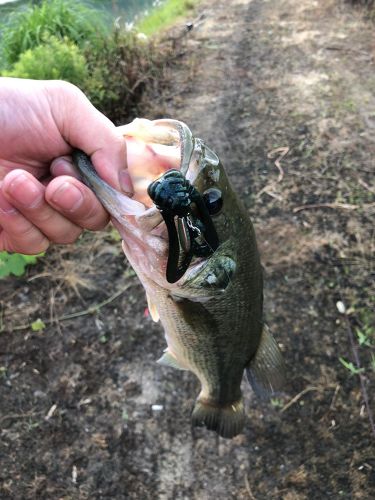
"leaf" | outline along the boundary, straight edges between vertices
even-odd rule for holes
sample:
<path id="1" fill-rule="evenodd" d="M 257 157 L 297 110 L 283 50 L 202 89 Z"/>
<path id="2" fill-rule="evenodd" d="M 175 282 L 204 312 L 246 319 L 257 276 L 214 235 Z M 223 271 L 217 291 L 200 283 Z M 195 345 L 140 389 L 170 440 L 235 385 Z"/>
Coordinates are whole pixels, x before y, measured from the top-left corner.
<path id="1" fill-rule="evenodd" d="M 46 328 L 46 324 L 39 318 L 32 323 L 31 322 L 31 327 L 34 332 L 36 332 L 44 330 Z"/>
<path id="2" fill-rule="evenodd" d="M 364 368 L 359 368 L 355 366 L 354 365 L 353 363 L 341 357 L 339 359 L 341 363 L 344 367 L 350 371 L 351 375 L 356 375 L 364 372 Z"/>
<path id="3" fill-rule="evenodd" d="M 8 276 L 12 274 L 16 276 L 21 276 L 25 273 L 25 269 L 27 265 L 36 263 L 38 258 L 45 254 L 33 255 L 27 255 L 15 253 L 9 253 L 4 251 L 0 253 L 0 278 Z"/>
<path id="4" fill-rule="evenodd" d="M 358 338 L 359 345 L 361 346 L 366 345 L 364 346 L 370 347 L 371 345 L 371 341 L 368 337 L 367 332 L 364 332 L 359 329 L 356 329 L 356 333 Z"/>

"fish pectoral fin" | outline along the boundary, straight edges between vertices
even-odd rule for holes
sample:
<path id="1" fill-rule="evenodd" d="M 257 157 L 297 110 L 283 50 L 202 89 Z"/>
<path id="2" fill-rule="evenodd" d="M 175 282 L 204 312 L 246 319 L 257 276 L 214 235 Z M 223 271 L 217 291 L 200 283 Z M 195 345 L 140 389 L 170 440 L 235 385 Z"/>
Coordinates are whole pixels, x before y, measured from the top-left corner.
<path id="1" fill-rule="evenodd" d="M 161 357 L 157 362 L 157 363 L 161 365 L 170 367 L 181 370 L 186 370 L 173 355 L 167 350 Z"/>
<path id="2" fill-rule="evenodd" d="M 158 322 L 160 318 L 159 315 L 157 308 L 155 304 L 152 300 L 147 292 L 146 291 L 146 295 L 148 307 L 149 312 L 151 317 L 154 322 Z"/>
<path id="3" fill-rule="evenodd" d="M 232 281 L 236 270 L 236 263 L 231 257 L 224 255 L 219 255 L 210 258 L 207 264 L 196 273 L 192 274 L 187 271 L 182 287 L 188 289 L 194 289 L 194 292 L 200 291 L 201 295 L 207 297 L 213 293 L 224 292 Z"/>
<path id="4" fill-rule="evenodd" d="M 279 346 L 266 325 L 264 325 L 258 350 L 246 369 L 247 378 L 257 396 L 264 399 L 278 392 L 280 392 L 285 382 L 285 367 L 282 355 Z"/>

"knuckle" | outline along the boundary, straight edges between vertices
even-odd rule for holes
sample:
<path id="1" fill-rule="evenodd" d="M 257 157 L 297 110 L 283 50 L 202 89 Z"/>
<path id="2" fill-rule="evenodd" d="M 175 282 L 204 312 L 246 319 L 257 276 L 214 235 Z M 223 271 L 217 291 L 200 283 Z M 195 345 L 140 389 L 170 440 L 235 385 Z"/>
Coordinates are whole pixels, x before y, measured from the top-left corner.
<path id="1" fill-rule="evenodd" d="M 37 218 L 36 218 L 35 222 L 38 226 L 42 226 L 50 224 L 52 227 L 54 224 L 54 219 L 56 215 L 55 212 L 48 208 L 48 209 L 43 210 L 39 210 L 37 214 Z"/>
<path id="2" fill-rule="evenodd" d="M 50 239 L 53 243 L 60 244 L 71 244 L 75 242 L 81 234 L 82 230 L 77 228 L 78 229 L 75 228 L 68 231 L 61 232 L 61 233 L 50 238 Z"/>
<path id="3" fill-rule="evenodd" d="M 93 204 L 89 209 L 85 215 L 80 221 L 79 225 L 87 229 L 95 230 L 99 230 L 104 228 L 108 223 L 109 217 L 107 213 L 101 205 Z"/>
<path id="4" fill-rule="evenodd" d="M 40 253 L 46 251 L 50 243 L 46 237 L 42 234 L 35 230 L 34 234 L 30 234 L 29 241 L 22 239 L 22 242 L 14 244 L 14 251 L 31 255 Z"/>

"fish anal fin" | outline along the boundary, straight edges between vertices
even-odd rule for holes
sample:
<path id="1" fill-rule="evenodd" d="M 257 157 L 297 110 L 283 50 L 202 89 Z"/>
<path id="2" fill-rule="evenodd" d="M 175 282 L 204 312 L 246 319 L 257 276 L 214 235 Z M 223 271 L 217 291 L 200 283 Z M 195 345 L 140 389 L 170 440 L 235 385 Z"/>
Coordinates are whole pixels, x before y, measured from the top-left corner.
<path id="1" fill-rule="evenodd" d="M 285 367 L 281 351 L 276 341 L 270 332 L 267 326 L 264 325 L 259 346 L 257 351 L 246 369 L 247 378 L 254 391 L 260 398 L 264 399 L 273 395 L 281 391 L 285 383 Z"/>
<path id="2" fill-rule="evenodd" d="M 181 370 L 186 370 L 186 368 L 182 366 L 173 354 L 172 354 L 167 350 L 161 357 L 157 362 L 159 364 L 165 366 L 170 367 Z"/>
<path id="3" fill-rule="evenodd" d="M 159 315 L 158 311 L 155 304 L 150 297 L 148 293 L 146 293 L 148 308 L 149 312 L 151 317 L 154 322 L 158 322 L 160 318 Z"/>
<path id="4" fill-rule="evenodd" d="M 218 433 L 222 438 L 232 438 L 240 433 L 243 429 L 245 422 L 245 415 L 242 397 L 241 399 L 230 404 L 222 405 L 216 404 L 199 399 L 197 400 L 192 413 L 192 426 L 205 427 Z"/>

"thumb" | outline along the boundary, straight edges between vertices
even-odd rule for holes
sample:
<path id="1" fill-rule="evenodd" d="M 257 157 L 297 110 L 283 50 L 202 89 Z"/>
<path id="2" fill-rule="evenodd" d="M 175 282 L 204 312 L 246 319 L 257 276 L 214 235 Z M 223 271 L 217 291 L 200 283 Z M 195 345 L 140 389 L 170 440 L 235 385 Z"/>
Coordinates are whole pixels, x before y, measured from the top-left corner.
<path id="1" fill-rule="evenodd" d="M 53 115 L 61 134 L 69 145 L 82 150 L 91 157 L 92 162 L 100 177 L 116 189 L 124 191 L 128 194 L 134 191 L 127 167 L 126 150 L 126 142 L 113 123 L 94 107 L 82 91 L 73 85 L 66 82 L 57 81 L 48 88 Z"/>

